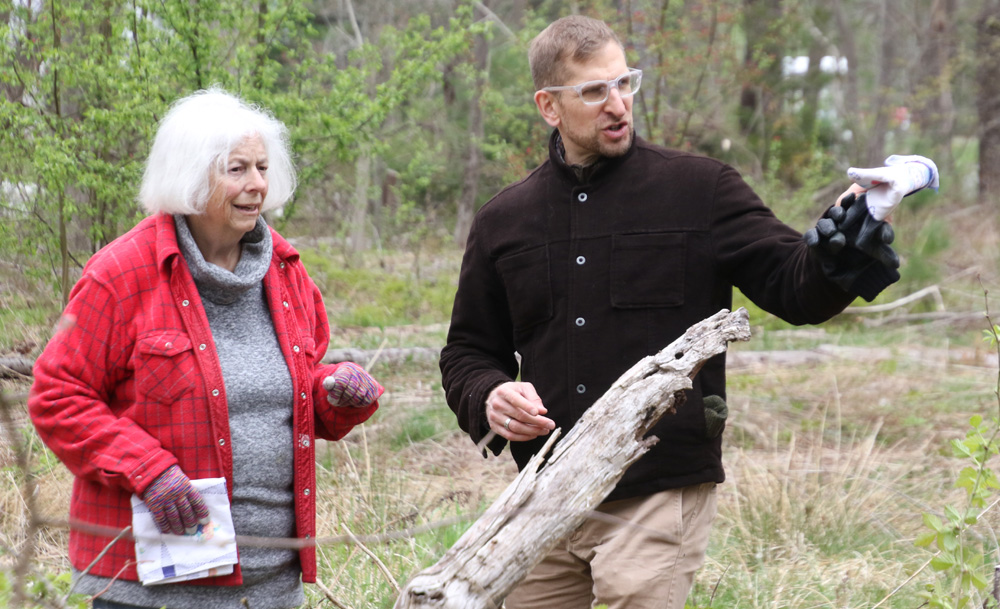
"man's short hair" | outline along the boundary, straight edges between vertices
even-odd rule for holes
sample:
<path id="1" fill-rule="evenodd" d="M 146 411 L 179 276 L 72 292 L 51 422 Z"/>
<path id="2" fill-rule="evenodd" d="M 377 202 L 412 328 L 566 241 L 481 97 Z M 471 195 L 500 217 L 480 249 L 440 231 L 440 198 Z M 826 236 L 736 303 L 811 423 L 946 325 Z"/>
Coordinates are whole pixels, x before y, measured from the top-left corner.
<path id="1" fill-rule="evenodd" d="M 583 63 L 605 47 L 609 41 L 614 41 L 619 47 L 624 48 L 616 34 L 603 21 L 579 15 L 573 15 L 559 19 L 552 23 L 534 38 L 529 49 L 529 63 L 534 84 L 537 90 L 550 86 L 569 84 L 561 81 L 566 77 L 567 60 Z"/>

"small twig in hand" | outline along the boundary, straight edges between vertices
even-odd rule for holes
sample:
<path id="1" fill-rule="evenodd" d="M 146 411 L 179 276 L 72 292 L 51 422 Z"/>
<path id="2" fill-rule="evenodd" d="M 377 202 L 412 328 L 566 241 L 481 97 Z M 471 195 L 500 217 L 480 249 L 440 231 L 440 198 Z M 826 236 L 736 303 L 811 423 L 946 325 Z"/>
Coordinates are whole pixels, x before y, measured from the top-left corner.
<path id="1" fill-rule="evenodd" d="M 497 436 L 496 432 L 491 429 L 480 441 L 476 446 L 477 451 L 481 453 L 486 450 L 487 445 Z"/>

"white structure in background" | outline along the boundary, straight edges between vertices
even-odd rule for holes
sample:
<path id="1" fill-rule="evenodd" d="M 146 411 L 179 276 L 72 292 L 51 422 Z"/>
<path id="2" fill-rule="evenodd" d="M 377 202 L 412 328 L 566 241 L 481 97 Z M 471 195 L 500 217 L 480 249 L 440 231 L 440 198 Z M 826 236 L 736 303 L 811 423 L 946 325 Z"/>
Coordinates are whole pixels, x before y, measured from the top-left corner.
<path id="1" fill-rule="evenodd" d="M 826 55 L 819 60 L 819 70 L 821 74 L 832 76 L 832 82 L 821 89 L 818 100 L 817 119 L 830 124 L 840 129 L 840 139 L 845 142 L 853 139 L 853 133 L 848 125 L 843 125 L 840 119 L 843 102 L 843 94 L 842 89 L 838 84 L 838 79 L 847 75 L 849 70 L 847 57 Z M 786 56 L 782 58 L 782 74 L 784 79 L 791 80 L 804 78 L 808 73 L 810 66 L 810 56 L 799 56 Z M 795 110 L 800 109 L 803 102 L 801 96 L 803 91 L 799 90 L 792 103 Z"/>
<path id="2" fill-rule="evenodd" d="M 782 60 L 782 73 L 784 78 L 798 77 L 805 76 L 809 70 L 810 58 L 807 56 L 785 56 Z M 837 57 L 828 55 L 821 58 L 819 64 L 820 73 L 842 76 L 848 73 L 848 62 L 846 57 Z"/>

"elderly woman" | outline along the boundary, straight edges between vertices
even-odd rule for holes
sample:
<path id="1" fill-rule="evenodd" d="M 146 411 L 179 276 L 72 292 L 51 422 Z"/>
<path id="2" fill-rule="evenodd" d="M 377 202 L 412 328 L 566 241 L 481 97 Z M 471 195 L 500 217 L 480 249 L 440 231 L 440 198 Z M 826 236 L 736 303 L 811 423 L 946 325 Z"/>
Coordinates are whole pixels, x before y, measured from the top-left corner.
<path id="1" fill-rule="evenodd" d="M 316 581 L 315 548 L 238 547 L 238 562 L 232 574 L 148 587 L 138 583 L 135 544 L 107 534 L 132 525 L 131 496 L 141 497 L 162 533 L 181 534 L 207 521 L 206 504 L 190 480 L 225 477 L 236 535 L 307 539 L 315 537 L 314 437 L 336 440 L 373 415 L 383 388 L 356 364 L 322 365 L 330 328 L 322 298 L 293 247 L 265 223 L 261 213 L 284 205 L 297 185 L 284 126 L 265 112 L 219 90 L 210 90 L 179 100 L 163 119 L 152 146 L 140 192 L 141 203 L 151 215 L 95 255 L 86 265 L 53 338 L 37 361 L 28 409 L 41 437 L 75 476 L 71 505 L 70 557 L 79 591 L 96 595 L 93 607 L 250 608 L 257 609 L 295 607 L 305 602 L 301 583 Z"/>

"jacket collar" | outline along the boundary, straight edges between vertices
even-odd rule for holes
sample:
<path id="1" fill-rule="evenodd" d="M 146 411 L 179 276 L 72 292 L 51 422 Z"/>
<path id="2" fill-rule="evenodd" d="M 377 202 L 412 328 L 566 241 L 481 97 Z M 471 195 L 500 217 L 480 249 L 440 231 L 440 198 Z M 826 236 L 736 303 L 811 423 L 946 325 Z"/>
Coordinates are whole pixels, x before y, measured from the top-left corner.
<path id="1" fill-rule="evenodd" d="M 550 161 L 562 175 L 574 183 L 589 183 L 602 181 L 607 175 L 633 155 L 639 139 L 634 130 L 630 148 L 623 156 L 610 158 L 602 157 L 591 166 L 585 167 L 570 165 L 565 161 L 564 149 L 561 135 L 557 129 L 553 129 L 550 135 L 549 144 Z"/>

